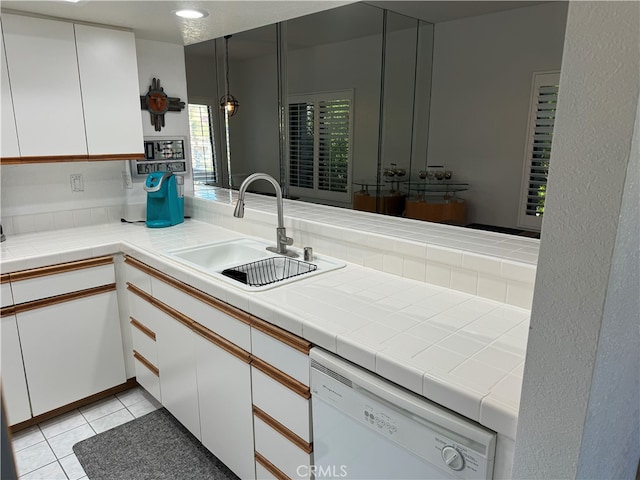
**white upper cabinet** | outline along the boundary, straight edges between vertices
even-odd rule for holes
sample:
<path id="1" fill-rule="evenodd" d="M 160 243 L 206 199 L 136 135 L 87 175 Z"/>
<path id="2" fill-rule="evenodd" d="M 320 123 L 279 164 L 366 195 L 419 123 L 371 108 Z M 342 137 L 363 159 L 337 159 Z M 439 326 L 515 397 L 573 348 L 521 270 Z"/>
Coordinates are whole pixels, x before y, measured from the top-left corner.
<path id="1" fill-rule="evenodd" d="M 83 25 L 75 25 L 78 61 L 85 118 L 86 133 L 89 155 L 101 155 L 143 153 L 143 132 L 141 120 L 135 39 L 133 33 L 124 31 Z"/>
<path id="2" fill-rule="evenodd" d="M 3 35 L 0 28 L 0 67 L 2 71 L 1 86 L 1 130 L 0 153 L 0 157 L 18 157 L 20 154 L 19 150 L 13 105 L 5 55 Z"/>
<path id="3" fill-rule="evenodd" d="M 2 21 L 7 64 L 11 87 L 20 152 L 21 156 L 87 155 L 84 121 L 73 24 L 38 18 L 3 14 Z"/>

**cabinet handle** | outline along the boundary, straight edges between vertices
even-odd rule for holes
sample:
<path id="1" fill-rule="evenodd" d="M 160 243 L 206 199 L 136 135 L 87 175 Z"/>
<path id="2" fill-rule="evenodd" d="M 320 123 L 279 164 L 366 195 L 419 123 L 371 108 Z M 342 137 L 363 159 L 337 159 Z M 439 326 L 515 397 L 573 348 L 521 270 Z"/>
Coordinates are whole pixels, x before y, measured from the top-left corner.
<path id="1" fill-rule="evenodd" d="M 130 319 L 130 324 L 154 341 L 156 341 L 156 336 L 155 332 L 154 332 L 131 316 Z"/>
<path id="2" fill-rule="evenodd" d="M 104 256 L 80 261 L 48 266 L 34 269 L 9 273 L 9 277 L 12 282 L 25 280 L 39 277 L 53 275 L 78 270 L 111 264 L 113 264 L 113 257 L 109 256 Z"/>
<path id="3" fill-rule="evenodd" d="M 263 320 L 255 318 L 251 326 L 279 341 L 307 355 L 308 355 L 311 347 L 311 343 L 295 335 L 281 329 Z"/>
<path id="4" fill-rule="evenodd" d="M 10 274 L 6 273 L 8 274 L 1 274 L 0 277 L 0 282 L 1 284 L 8 283 L 10 280 Z"/>
<path id="5" fill-rule="evenodd" d="M 159 377 L 159 369 L 143 356 L 140 354 L 135 350 L 133 350 L 133 355 L 135 359 L 136 359 L 143 365 L 148 369 L 155 375 Z"/>
<path id="6" fill-rule="evenodd" d="M 71 301 L 86 297 L 114 291 L 116 290 L 116 283 L 113 284 L 105 285 L 84 290 L 64 294 L 47 298 L 24 303 L 14 306 L 15 313 L 19 313 L 31 310 Z"/>
<path id="7" fill-rule="evenodd" d="M 194 322 L 192 327 L 195 332 L 207 340 L 244 362 L 248 364 L 251 362 L 251 354 L 227 340 L 219 335 L 196 322 Z"/>
<path id="8" fill-rule="evenodd" d="M 287 475 L 280 470 L 267 459 L 258 452 L 254 452 L 255 459 L 257 463 L 261 465 L 275 477 L 279 480 L 292 480 Z"/>
<path id="9" fill-rule="evenodd" d="M 3 317 L 13 315 L 15 314 L 15 307 L 13 306 L 7 306 L 9 307 L 4 307 L 1 309 L 0 310 L 0 317 Z"/>
<path id="10" fill-rule="evenodd" d="M 274 419 L 255 405 L 253 405 L 253 415 L 261 420 L 306 453 L 309 454 L 314 450 L 312 444 L 307 442 L 276 420 Z"/>
<path id="11" fill-rule="evenodd" d="M 303 398 L 308 399 L 311 397 L 310 390 L 308 386 L 284 373 L 274 367 L 266 362 L 252 355 L 251 358 L 251 365 L 255 367 L 263 373 Z"/>

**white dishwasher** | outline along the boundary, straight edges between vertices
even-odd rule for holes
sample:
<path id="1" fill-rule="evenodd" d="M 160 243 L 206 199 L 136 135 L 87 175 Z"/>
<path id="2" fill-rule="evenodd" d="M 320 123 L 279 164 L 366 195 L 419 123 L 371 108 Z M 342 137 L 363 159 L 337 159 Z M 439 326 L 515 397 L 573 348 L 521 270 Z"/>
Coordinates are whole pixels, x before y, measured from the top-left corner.
<path id="1" fill-rule="evenodd" d="M 326 478 L 403 480 L 408 479 L 492 479 L 496 437 L 496 433 L 383 379 L 334 355 L 315 347 L 310 352 L 314 458 L 313 472 L 316 479 Z"/>

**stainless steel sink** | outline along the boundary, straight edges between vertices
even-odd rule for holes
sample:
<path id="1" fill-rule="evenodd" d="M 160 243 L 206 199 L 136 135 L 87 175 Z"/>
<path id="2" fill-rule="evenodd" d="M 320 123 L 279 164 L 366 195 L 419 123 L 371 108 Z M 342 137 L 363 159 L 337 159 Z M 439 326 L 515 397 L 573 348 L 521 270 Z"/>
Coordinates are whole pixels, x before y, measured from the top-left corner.
<path id="1" fill-rule="evenodd" d="M 246 238 L 189 247 L 170 251 L 168 255 L 184 264 L 222 280 L 244 290 L 251 291 L 260 291 L 286 284 L 343 267 L 345 263 L 335 259 L 321 255 L 317 255 L 309 262 L 271 253 L 265 249 L 271 245 L 270 242 Z"/>

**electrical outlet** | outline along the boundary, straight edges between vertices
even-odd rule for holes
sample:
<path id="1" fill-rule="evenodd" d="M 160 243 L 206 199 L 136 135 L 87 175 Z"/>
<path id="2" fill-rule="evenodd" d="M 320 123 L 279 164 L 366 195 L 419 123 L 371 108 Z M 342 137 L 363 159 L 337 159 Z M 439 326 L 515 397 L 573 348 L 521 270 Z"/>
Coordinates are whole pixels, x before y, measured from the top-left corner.
<path id="1" fill-rule="evenodd" d="M 73 192 L 83 192 L 84 190 L 83 175 L 81 174 L 71 174 L 70 176 L 71 190 Z"/>
<path id="2" fill-rule="evenodd" d="M 122 177 L 124 188 L 128 189 L 132 189 L 133 187 L 132 177 L 130 173 L 126 171 L 122 171 Z"/>

